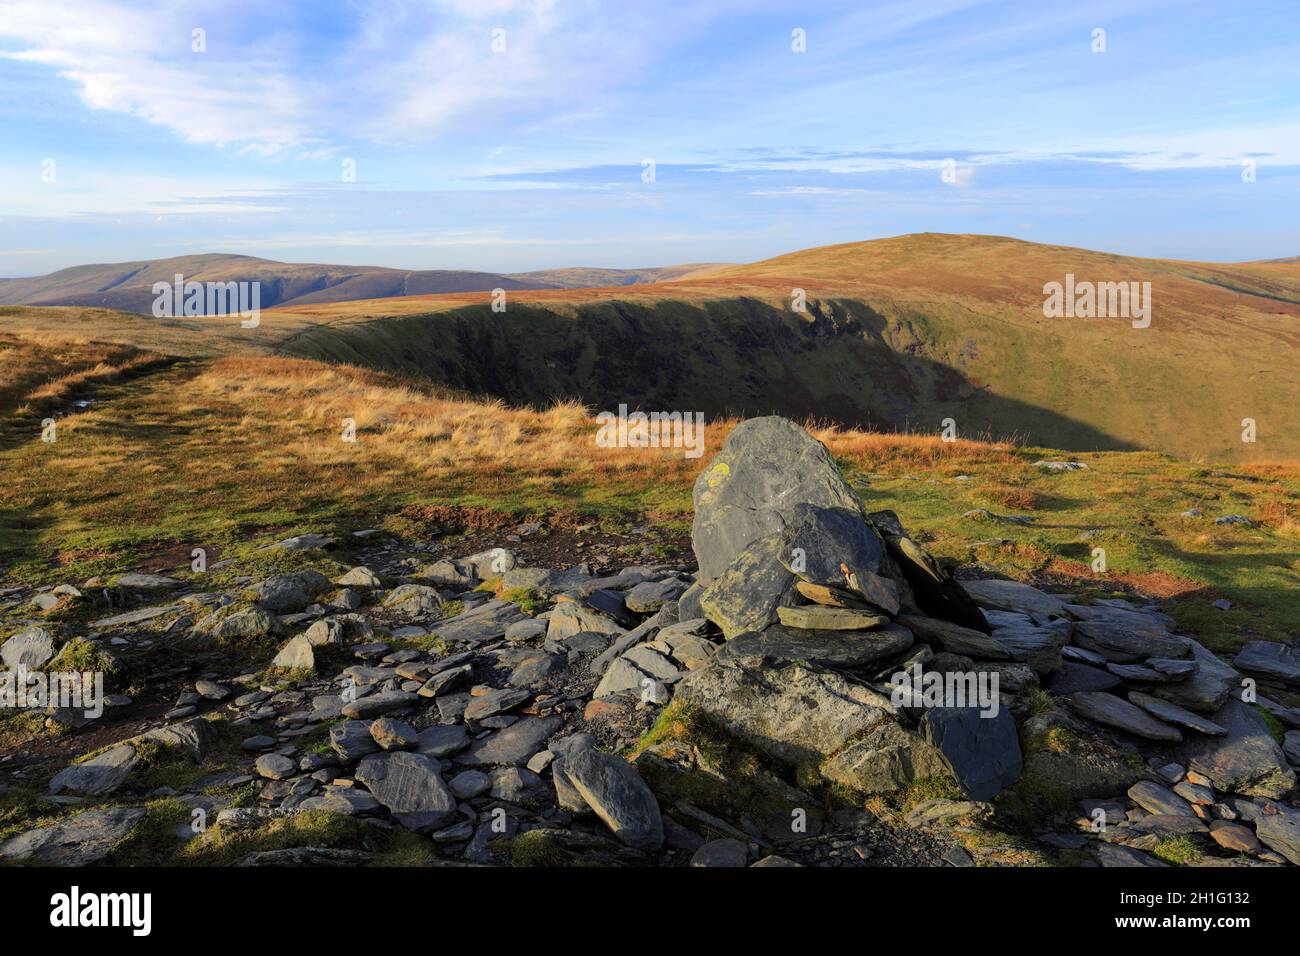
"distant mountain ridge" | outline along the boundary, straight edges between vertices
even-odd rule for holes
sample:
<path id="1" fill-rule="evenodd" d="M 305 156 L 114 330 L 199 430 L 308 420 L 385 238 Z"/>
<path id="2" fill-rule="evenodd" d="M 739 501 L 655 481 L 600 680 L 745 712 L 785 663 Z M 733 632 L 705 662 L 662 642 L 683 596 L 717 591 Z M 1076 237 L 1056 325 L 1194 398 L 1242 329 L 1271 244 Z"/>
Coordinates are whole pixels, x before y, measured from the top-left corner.
<path id="1" fill-rule="evenodd" d="M 262 308 L 431 294 L 488 291 L 499 288 L 509 291 L 633 285 L 680 278 L 712 267 L 699 264 L 633 269 L 568 268 L 513 274 L 502 274 L 464 270 L 404 270 L 385 267 L 287 263 L 250 256 L 230 254 L 203 254 L 171 258 L 76 266 L 38 277 L 0 279 L 0 305 L 66 306 L 104 308 L 150 314 L 155 297 L 152 288 L 155 282 L 172 282 L 178 273 L 188 281 L 206 282 L 259 281 Z"/>

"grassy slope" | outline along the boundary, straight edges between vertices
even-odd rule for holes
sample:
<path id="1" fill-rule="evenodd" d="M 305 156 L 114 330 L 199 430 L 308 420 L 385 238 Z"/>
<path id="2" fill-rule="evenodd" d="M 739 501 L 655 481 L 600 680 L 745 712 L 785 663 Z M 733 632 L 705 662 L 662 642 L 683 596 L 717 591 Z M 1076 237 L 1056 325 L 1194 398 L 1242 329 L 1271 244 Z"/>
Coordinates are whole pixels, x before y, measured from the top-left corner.
<path id="1" fill-rule="evenodd" d="M 950 414 L 968 434 L 1022 435 L 1043 444 L 1080 449 L 1153 447 L 1176 455 L 1252 461 L 1300 457 L 1300 436 L 1288 423 L 1300 400 L 1300 265 L 1285 263 L 1218 265 L 1139 259 L 991 237 L 922 235 L 811 250 L 670 282 L 623 288 L 531 292 L 512 295 L 513 312 L 490 314 L 483 295 L 424 297 L 277 310 L 273 319 L 286 333 L 278 348 L 296 354 L 427 373 L 435 380 L 491 388 L 491 362 L 482 361 L 474 330 L 488 325 L 498 351 L 539 376 L 532 393 L 508 397 L 539 402 L 558 393 L 604 404 L 609 389 L 561 376 L 576 358 L 611 368 L 627 400 L 714 411 L 717 405 L 691 404 L 702 393 L 726 407 L 831 415 L 851 423 L 932 429 Z M 1042 287 L 1069 274 L 1089 281 L 1150 281 L 1153 307 L 1152 327 L 1138 330 L 1122 319 L 1044 319 Z M 632 377 L 621 367 L 628 340 L 611 333 L 611 317 L 640 324 L 655 342 L 657 362 L 678 370 L 674 394 L 641 388 L 655 365 Z M 786 348 L 800 322 L 787 308 L 794 287 L 858 325 L 810 333 L 800 349 Z M 1241 442 L 1242 419 L 1257 420 L 1258 443 Z M 380 323 L 381 335 L 350 328 L 357 323 Z"/>
<path id="2" fill-rule="evenodd" d="M 30 412 L 14 418 L 0 454 L 0 580 L 78 581 L 91 574 L 132 566 L 149 555 L 216 549 L 279 532 L 380 525 L 417 535 L 424 530 L 401 515 L 405 506 L 437 504 L 480 506 L 525 514 L 576 511 L 617 526 L 646 519 L 688 524 L 694 476 L 725 438 L 730 422 L 710 423 L 705 457 L 691 461 L 669 450 L 595 450 L 593 422 L 582 408 L 569 403 L 541 413 L 479 403 L 370 372 L 272 356 L 188 361 L 100 387 L 95 404 L 62 419 L 57 444 L 41 443 Z M 1053 577 L 1092 588 L 1130 587 L 1177 599 L 1178 613 L 1219 647 L 1229 647 L 1252 635 L 1285 636 L 1300 607 L 1300 468 L 1284 465 L 1216 471 L 1154 453 L 1098 453 L 1076 456 L 1091 465 L 1086 471 L 1052 475 L 1034 466 L 1041 449 L 818 429 L 872 508 L 892 508 L 942 556 L 980 563 L 1016 576 Z M 1034 516 L 1030 527 L 962 517 L 971 508 Z M 1097 578 L 1087 569 L 1093 547 L 1106 547 L 1110 572 Z M 1261 523 L 1255 528 L 1215 526 L 1213 516 L 1242 513 Z M 1243 606 L 1226 613 L 1209 610 L 1209 601 L 1222 594 Z M 344 417 L 357 418 L 358 442 L 339 439 Z M 1182 519 L 1179 512 L 1195 506 L 1206 513 L 1202 519 Z"/>

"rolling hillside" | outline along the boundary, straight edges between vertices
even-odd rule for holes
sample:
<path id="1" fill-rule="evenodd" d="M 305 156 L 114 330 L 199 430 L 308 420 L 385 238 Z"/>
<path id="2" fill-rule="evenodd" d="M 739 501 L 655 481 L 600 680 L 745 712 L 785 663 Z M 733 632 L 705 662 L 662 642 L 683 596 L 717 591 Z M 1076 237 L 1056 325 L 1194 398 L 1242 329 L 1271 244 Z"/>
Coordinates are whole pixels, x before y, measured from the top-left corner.
<path id="1" fill-rule="evenodd" d="M 27 305 L 93 307 L 149 314 L 154 300 L 153 282 L 172 282 L 178 273 L 188 281 L 258 281 L 261 285 L 261 305 L 265 308 L 286 304 L 306 304 L 471 291 L 567 288 L 595 285 L 627 285 L 675 278 L 710 268 L 701 264 L 627 270 L 578 268 L 546 270 L 515 275 L 456 270 L 403 270 L 379 267 L 285 263 L 243 255 L 207 254 L 152 260 L 79 266 L 32 278 L 0 279 L 0 305 Z"/>
<path id="2" fill-rule="evenodd" d="M 1186 457 L 1249 461 L 1300 457 L 1300 441 L 1289 424 L 1300 395 L 1300 264 L 1284 261 L 1224 265 L 1135 258 L 995 237 L 925 234 L 806 250 L 748 265 L 691 270 L 671 281 L 577 289 L 511 289 L 506 312 L 493 312 L 482 290 L 326 303 L 301 289 L 288 306 L 265 310 L 258 328 L 245 330 L 228 318 L 156 319 L 99 310 L 9 308 L 2 319 L 14 328 L 72 334 L 180 355 L 272 354 L 350 364 L 539 408 L 557 399 L 577 399 L 591 406 L 701 411 L 712 417 L 775 412 L 855 427 L 933 433 L 950 417 L 962 436 L 1010 437 L 1073 451 L 1149 448 Z M 1043 285 L 1072 276 L 1081 282 L 1150 282 L 1150 327 L 1136 328 L 1125 318 L 1046 318 Z M 1255 419 L 1258 442 L 1242 443 L 1242 420 Z M 791 292 L 798 287 L 808 298 L 805 312 L 791 310 Z M 584 282 L 598 278 L 589 270 L 575 270 Z"/>
<path id="3" fill-rule="evenodd" d="M 454 295 L 280 310 L 273 314 L 285 334 L 275 348 L 287 354 L 395 371 L 518 403 L 542 405 L 556 398 L 578 398 L 592 405 L 698 410 L 710 415 L 776 412 L 864 427 L 932 432 L 952 416 L 961 434 L 1012 437 L 1071 450 L 1151 448 L 1189 457 L 1244 459 L 1297 457 L 1300 447 L 1289 421 L 1300 398 L 1300 267 L 1293 263 L 1208 264 L 1134 258 L 985 236 L 917 235 L 814 249 L 665 283 L 611 289 L 545 290 L 517 294 L 505 313 L 492 313 L 483 296 Z M 1081 282 L 1150 282 L 1151 323 L 1144 329 L 1123 318 L 1045 318 L 1043 286 L 1071 275 Z M 796 314 L 789 298 L 794 288 L 805 289 L 809 308 Z M 1257 443 L 1240 441 L 1245 417 L 1257 421 Z"/>

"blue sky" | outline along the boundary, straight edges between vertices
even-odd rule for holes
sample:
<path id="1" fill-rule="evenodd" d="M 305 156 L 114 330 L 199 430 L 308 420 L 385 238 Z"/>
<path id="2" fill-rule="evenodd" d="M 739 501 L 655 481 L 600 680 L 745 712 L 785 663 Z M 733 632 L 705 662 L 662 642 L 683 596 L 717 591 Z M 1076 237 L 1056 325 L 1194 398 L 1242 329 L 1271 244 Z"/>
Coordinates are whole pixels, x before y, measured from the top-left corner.
<path id="1" fill-rule="evenodd" d="M 33 275 L 76 264 L 224 250 L 295 261 L 511 271 L 572 265 L 627 267 L 698 261 L 749 261 L 809 246 L 923 231 L 994 233 L 1131 254 L 1226 261 L 1300 254 L 1300 8 L 1286 2 L 982 3 L 947 0 L 842 3 L 445 0 L 382 3 L 0 0 L 0 276 Z M 805 31 L 806 53 L 791 49 L 795 29 Z M 654 160 L 654 182 L 643 182 L 643 161 Z M 1255 182 L 1242 182 L 1245 161 L 1255 162 Z M 495 30 L 504 31 L 504 51 L 492 49 Z M 202 30 L 206 50 L 194 51 L 194 30 Z"/>

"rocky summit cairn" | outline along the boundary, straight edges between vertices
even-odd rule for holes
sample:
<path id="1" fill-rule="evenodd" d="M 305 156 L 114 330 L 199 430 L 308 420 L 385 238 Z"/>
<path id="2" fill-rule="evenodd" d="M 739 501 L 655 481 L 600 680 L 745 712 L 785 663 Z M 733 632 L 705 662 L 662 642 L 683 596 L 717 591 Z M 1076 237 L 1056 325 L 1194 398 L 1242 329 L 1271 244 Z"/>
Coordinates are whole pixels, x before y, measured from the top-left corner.
<path id="1" fill-rule="evenodd" d="M 891 511 L 869 516 L 825 447 L 800 427 L 784 418 L 766 417 L 742 422 L 697 480 L 692 540 L 704 585 L 700 601 L 704 616 L 721 630 L 728 642 L 708 667 L 692 672 L 679 685 L 676 696 L 760 751 L 796 767 L 814 767 L 826 781 L 866 795 L 897 791 L 924 777 L 947 776 L 970 798 L 986 802 L 1018 781 L 1022 760 L 1015 722 L 994 690 L 982 709 L 975 692 L 959 706 L 925 707 L 920 696 L 895 705 L 889 676 L 946 653 L 938 669 L 967 670 L 978 680 L 981 668 L 959 653 L 989 661 L 1008 661 L 1013 654 L 985 634 L 990 628 L 972 598 L 905 531 Z M 999 664 L 985 664 L 984 677 L 999 673 Z"/>

